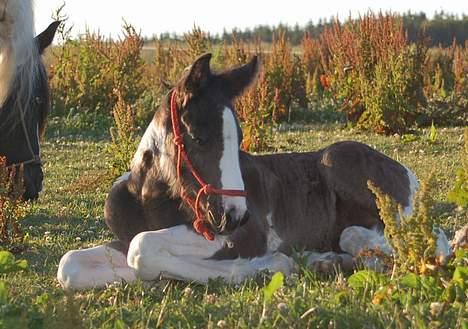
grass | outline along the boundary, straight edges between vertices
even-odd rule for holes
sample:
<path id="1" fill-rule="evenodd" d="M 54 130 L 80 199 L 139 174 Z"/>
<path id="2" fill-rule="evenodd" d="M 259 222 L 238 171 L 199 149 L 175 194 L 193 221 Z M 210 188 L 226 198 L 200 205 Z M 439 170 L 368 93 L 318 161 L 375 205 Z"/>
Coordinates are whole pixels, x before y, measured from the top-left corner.
<path id="1" fill-rule="evenodd" d="M 375 297 L 380 287 L 378 283 L 367 283 L 364 289 L 353 289 L 344 274 L 323 278 L 304 268 L 297 274 L 285 279 L 284 285 L 266 306 L 266 317 L 262 319 L 264 303 L 262 289 L 271 277 L 264 272 L 238 286 L 227 285 L 218 280 L 211 281 L 207 286 L 165 280 L 151 283 L 117 284 L 102 290 L 93 290 L 67 295 L 58 285 L 55 276 L 60 257 L 69 250 L 94 246 L 113 238 L 103 222 L 103 203 L 112 183 L 107 175 L 108 160 L 105 149 L 110 140 L 106 129 L 93 129 L 90 133 L 72 129 L 74 122 L 53 119 L 42 151 L 45 162 L 45 190 L 37 203 L 33 205 L 32 214 L 21 223 L 28 236 L 26 250 L 16 257 L 27 259 L 30 265 L 27 272 L 3 275 L 0 279 L 7 282 L 9 293 L 8 302 L 0 307 L 0 328 L 188 328 L 464 328 L 468 327 L 466 292 L 462 292 L 462 299 L 442 300 L 443 292 L 406 287 L 398 278 L 387 286 L 402 295 L 376 302 Z M 437 203 L 432 213 L 450 236 L 467 222 L 467 212 L 447 203 L 446 196 L 453 183 L 463 147 L 463 130 L 459 128 L 438 129 L 437 141 L 431 142 L 427 138 L 429 131 L 417 131 L 414 136 L 379 136 L 363 134 L 337 125 L 295 125 L 274 133 L 273 151 L 307 151 L 317 149 L 337 141 L 350 139 L 365 142 L 413 169 L 419 177 L 426 177 L 433 170 L 437 183 L 433 194 Z"/>

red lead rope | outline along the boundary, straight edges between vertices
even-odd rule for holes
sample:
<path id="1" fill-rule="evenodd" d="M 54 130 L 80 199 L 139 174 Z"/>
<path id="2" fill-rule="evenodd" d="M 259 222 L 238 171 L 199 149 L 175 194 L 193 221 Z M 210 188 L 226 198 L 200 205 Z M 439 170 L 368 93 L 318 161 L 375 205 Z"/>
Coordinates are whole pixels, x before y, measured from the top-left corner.
<path id="1" fill-rule="evenodd" d="M 195 213 L 195 219 L 193 223 L 193 226 L 196 232 L 204 236 L 206 240 L 213 241 L 214 239 L 214 235 L 204 223 L 201 212 L 200 205 L 202 195 L 208 195 L 212 194 L 232 196 L 246 197 L 246 192 L 242 190 L 232 190 L 218 189 L 209 184 L 204 181 L 194 167 L 188 156 L 183 143 L 183 136 L 181 132 L 176 99 L 178 98 L 175 89 L 171 96 L 171 113 L 172 125 L 174 137 L 173 141 L 177 148 L 177 176 L 180 181 L 182 178 L 182 162 L 184 161 L 187 167 L 190 171 L 192 175 L 197 181 L 201 187 L 198 192 L 195 200 L 188 195 L 184 189 L 182 192 L 181 197 L 185 203 L 191 207 Z"/>

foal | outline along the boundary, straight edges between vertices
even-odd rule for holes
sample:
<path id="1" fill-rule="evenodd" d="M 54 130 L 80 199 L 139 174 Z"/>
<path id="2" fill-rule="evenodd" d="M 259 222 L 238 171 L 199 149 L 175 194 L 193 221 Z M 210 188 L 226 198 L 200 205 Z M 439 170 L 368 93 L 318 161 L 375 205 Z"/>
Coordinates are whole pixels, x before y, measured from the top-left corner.
<path id="1" fill-rule="evenodd" d="M 389 254 L 393 251 L 385 240 L 374 196 L 366 187 L 369 179 L 404 207 L 406 215 L 412 212 L 412 199 L 418 184 L 415 175 L 401 164 L 363 144 L 352 142 L 341 142 L 315 152 L 255 156 L 239 150 L 242 134 L 232 103 L 255 79 L 258 69 L 256 56 L 248 64 L 219 74 L 213 73 L 210 68 L 210 53 L 197 59 L 162 103 L 145 133 L 132 162 L 131 172 L 121 177 L 111 190 L 105 205 L 105 221 L 116 237 L 116 241 L 90 249 L 70 251 L 59 261 L 58 280 L 65 289 L 79 289 L 103 286 L 114 281 L 150 280 L 162 277 L 206 282 L 211 278 L 221 277 L 230 282 L 238 282 L 264 269 L 289 274 L 296 267 L 290 256 L 293 250 L 306 250 L 310 266 L 331 262 L 352 268 L 352 258 L 365 249 L 378 248 Z M 445 236 L 441 234 L 439 241 L 446 242 Z"/>

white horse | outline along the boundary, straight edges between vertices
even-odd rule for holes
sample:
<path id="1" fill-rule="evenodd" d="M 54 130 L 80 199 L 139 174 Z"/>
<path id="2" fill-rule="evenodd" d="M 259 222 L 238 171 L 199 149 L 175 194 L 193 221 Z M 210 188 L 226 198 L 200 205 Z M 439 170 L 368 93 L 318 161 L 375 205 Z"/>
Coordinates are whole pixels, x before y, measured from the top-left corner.
<path id="1" fill-rule="evenodd" d="M 25 199 L 36 199 L 42 188 L 43 173 L 41 168 L 39 140 L 44 131 L 46 118 L 50 108 L 48 78 L 41 56 L 43 52 L 51 43 L 59 22 L 54 22 L 43 32 L 35 37 L 33 9 L 32 0 L 0 0 L 0 156 L 5 156 L 9 167 L 24 165 Z"/>

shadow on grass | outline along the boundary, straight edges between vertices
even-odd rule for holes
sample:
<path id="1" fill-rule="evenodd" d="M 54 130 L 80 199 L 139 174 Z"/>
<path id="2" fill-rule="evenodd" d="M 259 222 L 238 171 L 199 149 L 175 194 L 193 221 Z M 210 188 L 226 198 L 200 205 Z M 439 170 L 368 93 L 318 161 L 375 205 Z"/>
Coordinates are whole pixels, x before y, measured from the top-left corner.
<path id="1" fill-rule="evenodd" d="M 86 248 L 92 245 L 103 243 L 112 239 L 112 235 L 102 220 L 88 219 L 73 217 L 51 217 L 43 215 L 35 215 L 28 217 L 22 221 L 22 227 L 23 231 L 28 237 L 24 244 L 21 252 L 17 253 L 17 258 L 26 259 L 30 265 L 30 271 L 40 274 L 54 274 L 57 268 L 60 259 L 68 250 Z"/>
<path id="2" fill-rule="evenodd" d="M 109 130 L 112 124 L 112 119 L 111 117 L 96 113 L 83 113 L 70 110 L 69 115 L 50 117 L 49 119 L 46 134 L 46 138 L 51 139 L 64 138 L 70 141 L 79 141 L 83 140 L 94 141 L 99 141 L 110 140 L 110 135 Z"/>

